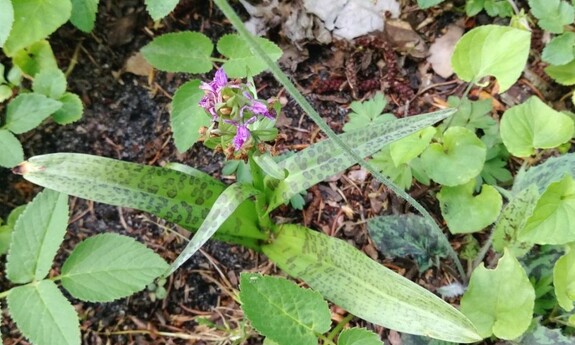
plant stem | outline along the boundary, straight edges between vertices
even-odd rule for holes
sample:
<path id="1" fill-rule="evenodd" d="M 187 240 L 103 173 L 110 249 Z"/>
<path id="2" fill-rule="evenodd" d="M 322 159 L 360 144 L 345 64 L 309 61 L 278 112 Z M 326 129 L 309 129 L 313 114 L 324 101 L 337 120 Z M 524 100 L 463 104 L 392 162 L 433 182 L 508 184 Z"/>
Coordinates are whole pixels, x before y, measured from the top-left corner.
<path id="1" fill-rule="evenodd" d="M 335 345 L 337 344 L 327 337 L 323 335 L 318 335 L 318 338 L 322 340 L 323 341 L 323 345 Z"/>
<path id="2" fill-rule="evenodd" d="M 9 290 L 4 291 L 0 293 L 0 299 L 6 298 L 9 295 L 12 290 L 13 289 L 9 289 Z"/>
<path id="3" fill-rule="evenodd" d="M 348 314 L 345 318 L 340 321 L 329 333 L 326 338 L 332 341 L 336 337 L 351 320 L 354 316 L 353 314 Z"/>
<path id="4" fill-rule="evenodd" d="M 397 186 L 390 180 L 377 171 L 373 166 L 358 155 L 338 137 L 322 119 L 321 117 L 278 66 L 268 57 L 258 43 L 247 30 L 241 20 L 226 0 L 214 0 L 215 3 L 250 47 L 266 64 L 274 76 L 284 87 L 305 112 L 318 126 L 322 131 L 360 165 L 367 170 L 376 178 L 383 183 L 396 194 L 400 196 L 413 206 L 422 216 L 426 218 L 434 230 L 439 236 L 443 245 L 456 266 L 462 280 L 466 280 L 465 271 L 455 251 L 451 246 L 447 238 L 427 211 L 414 199 L 402 189 Z"/>

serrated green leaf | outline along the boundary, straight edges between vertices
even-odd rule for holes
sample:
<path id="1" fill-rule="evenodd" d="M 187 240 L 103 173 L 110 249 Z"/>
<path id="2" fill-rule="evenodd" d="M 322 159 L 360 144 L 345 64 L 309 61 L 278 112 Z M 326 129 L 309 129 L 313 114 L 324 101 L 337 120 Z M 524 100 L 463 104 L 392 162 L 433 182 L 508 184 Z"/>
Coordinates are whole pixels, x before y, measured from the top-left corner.
<path id="1" fill-rule="evenodd" d="M 71 13 L 70 22 L 79 29 L 84 32 L 88 33 L 92 31 L 95 23 L 99 0 L 71 0 L 72 4 L 72 9 Z"/>
<path id="2" fill-rule="evenodd" d="M 432 227 L 423 217 L 411 214 L 393 215 L 375 217 L 368 220 L 367 227 L 370 235 L 376 248 L 387 257 L 400 258 L 408 256 L 412 256 L 418 265 L 419 271 L 422 272 L 431 267 L 435 258 L 447 256 L 447 249 L 441 247 L 438 234 L 433 231 Z"/>
<path id="3" fill-rule="evenodd" d="M 288 175 L 276 188 L 270 201 L 269 212 L 278 206 L 289 201 L 292 196 L 337 173 L 355 163 L 354 159 L 347 156 L 343 150 L 331 140 L 324 140 L 278 163 L 281 169 L 287 169 Z M 445 118 L 453 113 L 453 108 L 432 113 L 404 118 L 367 127 L 341 134 L 341 138 L 361 156 L 368 156 L 378 151 L 386 145 Z"/>
<path id="4" fill-rule="evenodd" d="M 174 143 L 179 152 L 185 152 L 199 139 L 200 135 L 199 131 L 202 126 L 208 126 L 212 121 L 210 117 L 203 108 L 199 106 L 199 102 L 205 93 L 199 88 L 200 84 L 200 80 L 192 80 L 179 87 L 174 96 L 172 101 L 171 124 L 174 139 Z"/>
<path id="5" fill-rule="evenodd" d="M 459 78 L 468 82 L 478 83 L 483 77 L 490 76 L 496 77 L 499 84 L 499 92 L 504 92 L 518 80 L 524 68 L 529 53 L 531 32 L 510 27 L 491 25 L 483 25 L 468 32 L 457 42 L 451 61 L 453 69 Z"/>
<path id="6" fill-rule="evenodd" d="M 553 271 L 553 283 L 555 291 L 555 295 L 559 304 L 564 310 L 569 311 L 573 310 L 573 303 L 575 300 L 575 243 L 571 243 L 567 248 L 568 252 L 556 261 Z"/>
<path id="7" fill-rule="evenodd" d="M 537 322 L 536 328 L 524 335 L 521 339 L 521 345 L 571 345 L 575 342 L 575 337 L 572 336 L 568 337 L 562 334 L 560 329 L 551 329 L 544 326 Z"/>
<path id="8" fill-rule="evenodd" d="M 418 6 L 423 9 L 425 9 L 436 5 L 444 1 L 445 0 L 417 0 Z"/>
<path id="9" fill-rule="evenodd" d="M 14 12 L 14 24 L 9 36 L 4 45 L 4 52 L 9 56 L 13 56 L 17 51 L 45 38 L 66 22 L 70 18 L 72 6 L 70 0 L 44 0 L 40 1 L 20 0 L 12 0 Z"/>
<path id="10" fill-rule="evenodd" d="M 501 121 L 500 132 L 503 142 L 510 153 L 519 157 L 526 157 L 534 153 L 537 148 L 546 149 L 556 147 L 570 140 L 574 132 L 574 125 L 572 120 L 566 115 L 553 109 L 545 104 L 537 96 L 532 96 L 525 102 L 509 109 L 505 112 Z"/>
<path id="11" fill-rule="evenodd" d="M 395 120 L 395 116 L 389 113 L 383 114 L 383 111 L 387 103 L 383 93 L 377 92 L 373 98 L 363 102 L 355 101 L 350 104 L 350 107 L 352 111 L 348 116 L 349 120 L 343 127 L 343 131 L 347 132 L 368 126 L 372 124 L 381 123 L 386 121 Z"/>
<path id="12" fill-rule="evenodd" d="M 57 124 L 63 125 L 70 124 L 82 118 L 84 108 L 83 104 L 80 98 L 77 94 L 67 92 L 57 100 L 62 103 L 62 107 L 54 113 L 52 114 L 52 118 Z"/>
<path id="13" fill-rule="evenodd" d="M 394 142 L 389 145 L 391 158 L 396 166 L 400 166 L 401 164 L 405 164 L 421 154 L 429 145 L 436 132 L 435 128 L 430 126 L 426 128 Z"/>
<path id="14" fill-rule="evenodd" d="M 43 280 L 25 286 L 21 286 L 13 288 L 7 298 L 8 309 L 11 316 L 22 333 L 33 345 L 81 345 L 81 337 L 78 316 L 74 308 L 62 294 L 54 282 L 50 280 Z"/>
<path id="15" fill-rule="evenodd" d="M 492 185 L 496 185 L 498 181 L 503 182 L 511 181 L 513 178 L 510 171 L 506 168 L 507 164 L 508 154 L 503 145 L 498 143 L 497 145 L 490 147 L 487 152 L 486 161 L 482 170 L 480 174 L 482 179 L 488 184 Z"/>
<path id="16" fill-rule="evenodd" d="M 254 76 L 262 72 L 267 69 L 266 64 L 256 53 L 252 51 L 248 43 L 237 34 L 228 34 L 223 36 L 218 40 L 217 49 L 222 55 L 226 56 L 229 60 L 222 65 L 228 76 L 232 78 L 242 78 L 250 76 Z M 254 37 L 269 58 L 276 62 L 282 56 L 282 50 L 276 44 L 262 37 Z"/>
<path id="17" fill-rule="evenodd" d="M 380 339 L 378 335 L 366 329 L 357 328 L 345 329 L 347 330 L 342 331 L 338 337 L 337 345 L 383 345 L 383 343 Z"/>
<path id="18" fill-rule="evenodd" d="M 538 20 L 538 25 L 543 29 L 555 33 L 561 33 L 564 31 L 563 26 L 570 24 L 574 21 L 575 17 L 573 6 L 564 1 L 558 0 L 529 0 L 528 2 L 532 13 Z"/>
<path id="19" fill-rule="evenodd" d="M 37 73 L 34 79 L 32 86 L 33 91 L 35 92 L 56 100 L 63 96 L 66 90 L 67 86 L 67 82 L 66 78 L 64 74 L 61 70 L 57 69 L 47 69 L 49 70 L 44 70 Z"/>
<path id="20" fill-rule="evenodd" d="M 487 151 L 484 143 L 471 130 L 461 127 L 450 127 L 443 133 L 442 143 L 432 143 L 421 155 L 421 161 L 424 167 L 425 171 L 431 179 L 445 186 L 456 186 L 467 182 L 480 174 L 483 168 Z"/>
<path id="21" fill-rule="evenodd" d="M 170 266 L 169 271 L 164 276 L 170 275 L 183 264 L 212 237 L 215 233 L 240 205 L 250 197 L 258 193 L 251 185 L 239 184 L 233 184 L 225 189 L 218 197 L 213 204 L 196 233 L 180 254 Z"/>
<path id="22" fill-rule="evenodd" d="M 13 63 L 21 69 L 21 71 L 33 77 L 42 70 L 58 69 L 58 66 L 50 44 L 46 40 L 42 40 L 16 52 L 13 58 Z M 12 84 L 18 85 L 19 83 L 12 82 Z"/>
<path id="23" fill-rule="evenodd" d="M 87 239 L 76 246 L 62 267 L 61 279 L 63 287 L 74 297 L 85 301 L 96 302 L 108 302 L 128 296 L 143 289 L 155 279 L 167 270 L 169 266 L 162 258 L 144 245 L 129 237 L 116 234 L 109 233 L 94 236 Z"/>
<path id="24" fill-rule="evenodd" d="M 441 211 L 442 215 L 446 221 L 450 232 L 454 234 L 463 233 L 470 233 L 482 230 L 490 224 L 495 222 L 501 210 L 502 204 L 502 198 L 495 188 L 489 185 L 483 185 L 480 194 L 474 195 L 476 180 L 472 179 L 468 183 L 453 187 L 443 186 L 437 196 L 440 203 Z"/>
<path id="25" fill-rule="evenodd" d="M 515 195 L 533 184 L 537 185 L 539 194 L 544 192 L 550 184 L 563 178 L 566 173 L 575 176 L 575 153 L 570 153 L 556 157 L 552 157 L 546 160 L 543 164 L 533 167 L 526 171 L 522 168 L 516 176 L 513 184 L 512 193 Z"/>
<path id="26" fill-rule="evenodd" d="M 519 240 L 538 244 L 564 244 L 575 241 L 575 232 L 572 230 L 575 223 L 575 182 L 570 175 L 565 175 L 563 179 L 550 184 L 546 191 L 540 197 L 534 210 L 532 215 L 528 219 L 524 229 L 519 232 Z"/>
<path id="27" fill-rule="evenodd" d="M 8 250 L 10 245 L 11 237 L 15 224 L 18 218 L 25 209 L 27 205 L 21 205 L 12 210 L 9 215 L 5 225 L 0 225 L 0 255 L 6 254 Z M 0 218 L 0 224 L 2 223 Z"/>
<path id="28" fill-rule="evenodd" d="M 415 334 L 424 334 L 434 338 L 457 342 L 474 342 L 480 340 L 470 321 L 454 308 L 430 292 L 379 264 L 344 241 L 319 233 L 298 225 L 282 225 L 273 242 L 262 246 L 263 252 L 283 270 L 294 277 L 301 279 L 327 299 L 362 319 L 397 331 Z"/>
<path id="29" fill-rule="evenodd" d="M 468 288 L 461 300 L 461 310 L 473 323 L 477 328 L 480 335 L 485 338 L 493 334 L 499 338 L 509 340 L 517 338 L 527 330 L 531 322 L 535 297 L 534 289 L 521 265 L 509 251 L 505 250 L 503 257 L 499 261 L 497 267 L 492 270 L 486 269 L 482 263 L 473 271 Z"/>
<path id="30" fill-rule="evenodd" d="M 569 63 L 575 59 L 575 32 L 566 32 L 552 39 L 544 48 L 541 56 L 542 60 L 548 63 L 555 65 L 561 65 Z"/>
<path id="31" fill-rule="evenodd" d="M 0 0 L 0 47 L 2 47 L 9 35 L 13 25 L 14 19 L 14 11 L 12 3 L 12 0 Z"/>
<path id="32" fill-rule="evenodd" d="M 192 231 L 197 229 L 208 214 L 212 205 L 225 188 L 220 182 L 210 177 L 191 176 L 174 170 L 142 165 L 89 155 L 68 153 L 60 153 L 33 157 L 16 169 L 26 179 L 34 183 L 72 195 L 113 205 L 133 208 L 149 212 Z M 215 238 L 234 242 L 234 237 L 252 239 L 264 239 L 265 235 L 257 229 L 254 204 L 246 201 L 222 226 Z"/>
<path id="33" fill-rule="evenodd" d="M 563 65 L 557 65 L 559 66 L 552 65 L 545 68 L 545 72 L 551 77 L 558 83 L 562 85 L 575 85 L 575 60 L 567 64 Z"/>
<path id="34" fill-rule="evenodd" d="M 518 241 L 519 232 L 524 228 L 536 205 L 540 195 L 535 184 L 533 184 L 523 190 L 513 197 L 503 210 L 499 219 L 494 228 L 493 241 L 493 248 L 500 253 L 504 252 L 504 248 L 508 248 L 515 257 L 521 257 L 527 253 L 534 244 Z"/>
<path id="35" fill-rule="evenodd" d="M 142 48 L 141 52 L 146 60 L 156 68 L 163 71 L 170 72 L 203 73 L 209 72 L 212 68 L 211 56 L 213 49 L 213 45 L 210 39 L 202 33 L 187 31 L 186 32 L 170 33 L 157 37 L 147 45 Z"/>
<path id="36" fill-rule="evenodd" d="M 504 17 L 508 17 L 513 15 L 513 9 L 509 3 L 505 0 L 467 0 L 465 5 L 466 13 L 469 17 L 477 15 L 480 11 L 485 10 L 489 16 L 495 17 L 497 16 Z"/>
<path id="37" fill-rule="evenodd" d="M 309 289 L 300 288 L 295 284 L 283 278 L 262 276 L 258 274 L 242 273 L 240 279 L 240 298 L 242 302 L 242 309 L 254 328 L 261 334 L 281 345 L 297 344 L 306 345 L 317 345 L 317 335 L 329 331 L 331 320 L 331 315 L 327 304 L 319 293 Z"/>
<path id="38" fill-rule="evenodd" d="M 145 0 L 146 9 L 154 21 L 158 21 L 166 16 L 175 9 L 179 1 L 180 0 Z"/>
<path id="39" fill-rule="evenodd" d="M 465 98 L 461 99 L 452 95 L 448 99 L 448 106 L 458 109 L 457 110 L 453 117 L 443 123 L 440 127 L 442 129 L 447 129 L 447 124 L 451 127 L 464 127 L 473 131 L 480 129 L 486 130 L 497 125 L 497 122 L 491 117 L 492 101 L 489 99 L 475 101 L 471 101 Z"/>
<path id="40" fill-rule="evenodd" d="M 53 100 L 43 95 L 32 93 L 20 94 L 9 103 L 7 107 L 5 128 L 16 134 L 24 133 L 33 129 L 39 125 L 42 121 L 63 106 L 61 102 Z"/>
<path id="41" fill-rule="evenodd" d="M 0 129 L 0 147 L 2 147 L 2 151 L 0 153 L 0 166 L 10 168 L 15 166 L 24 160 L 24 155 L 22 146 L 18 140 L 13 134 L 6 130 Z"/>
<path id="42" fill-rule="evenodd" d="M 21 284 L 27 283 L 33 280 L 40 280 L 46 277 L 65 234 L 68 222 L 68 196 L 51 190 L 47 189 L 37 195 L 28 205 L 15 224 L 7 259 L 6 272 L 8 279 L 14 283 Z"/>

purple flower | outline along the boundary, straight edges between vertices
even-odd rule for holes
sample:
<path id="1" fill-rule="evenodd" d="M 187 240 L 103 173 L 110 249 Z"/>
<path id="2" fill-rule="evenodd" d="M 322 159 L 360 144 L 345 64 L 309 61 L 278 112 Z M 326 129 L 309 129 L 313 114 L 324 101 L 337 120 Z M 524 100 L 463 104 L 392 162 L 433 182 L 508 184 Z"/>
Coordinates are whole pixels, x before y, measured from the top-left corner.
<path id="1" fill-rule="evenodd" d="M 228 78 L 222 67 L 216 71 L 214 78 L 211 83 L 201 82 L 199 89 L 204 90 L 205 94 L 198 104 L 212 115 L 214 121 L 218 120 L 217 119 L 217 115 L 215 107 L 217 103 L 222 103 L 222 98 L 221 91 L 228 83 Z"/>
<path id="2" fill-rule="evenodd" d="M 236 134 L 233 139 L 233 144 L 236 151 L 239 151 L 241 148 L 249 138 L 251 134 L 247 126 L 248 125 L 256 121 L 257 117 L 254 116 L 242 123 L 231 120 L 227 120 L 224 122 L 235 125 L 237 128 Z"/>
<path id="3" fill-rule="evenodd" d="M 250 110 L 254 115 L 261 115 L 270 119 L 274 119 L 275 117 L 272 111 L 269 110 L 267 105 L 260 101 L 253 98 L 253 96 L 248 91 L 244 92 L 244 96 L 250 100 L 252 104 L 244 106 L 240 111 L 240 114 L 243 118 L 243 111 L 246 109 Z"/>

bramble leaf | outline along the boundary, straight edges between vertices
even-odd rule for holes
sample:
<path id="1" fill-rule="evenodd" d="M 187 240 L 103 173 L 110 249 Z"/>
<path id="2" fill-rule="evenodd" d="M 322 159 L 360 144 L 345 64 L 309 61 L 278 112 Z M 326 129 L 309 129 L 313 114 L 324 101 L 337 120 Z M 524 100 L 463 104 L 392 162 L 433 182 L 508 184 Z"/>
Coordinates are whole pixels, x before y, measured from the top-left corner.
<path id="1" fill-rule="evenodd" d="M 163 71 L 170 72 L 203 73 L 209 72 L 212 68 L 211 56 L 213 49 L 213 44 L 209 38 L 202 33 L 187 31 L 186 32 L 168 33 L 155 38 L 152 42 L 142 48 L 141 52 L 146 60 L 156 68 Z"/>
<path id="2" fill-rule="evenodd" d="M 237 34 L 228 34 L 223 36 L 218 40 L 217 49 L 222 55 L 226 56 L 229 60 L 222 65 L 228 76 L 232 78 L 242 78 L 250 76 L 254 76 L 262 72 L 267 69 L 266 64 L 256 53 L 252 51 L 248 43 Z M 276 61 L 282 56 L 282 50 L 276 44 L 262 37 L 253 37 L 271 60 Z"/>
<path id="3" fill-rule="evenodd" d="M 374 96 L 373 98 L 362 102 L 354 101 L 349 105 L 352 111 L 348 116 L 349 120 L 343 127 L 343 131 L 347 132 L 373 124 L 393 120 L 395 120 L 395 116 L 389 113 L 383 114 L 383 110 L 387 104 L 387 101 L 382 93 L 378 92 Z"/>
<path id="4" fill-rule="evenodd" d="M 438 235 L 426 221 L 424 217 L 411 214 L 403 215 L 392 215 L 376 217 L 369 219 L 367 225 L 368 230 L 374 244 L 379 251 L 387 257 L 398 258 L 411 256 L 417 264 L 420 272 L 423 272 L 431 267 L 435 258 L 447 256 L 447 249 L 441 247 Z"/>
<path id="5" fill-rule="evenodd" d="M 557 0 L 528 0 L 531 12 L 538 20 L 538 25 L 543 29 L 555 33 L 561 33 L 564 31 L 563 26 L 570 24 L 574 21 L 575 15 L 573 6 L 565 1 Z"/>
<path id="6" fill-rule="evenodd" d="M 338 337 L 337 345 L 383 345 L 383 343 L 380 339 L 378 335 L 366 329 L 360 328 L 350 328 L 342 331 Z"/>
<path id="7" fill-rule="evenodd" d="M 173 11 L 178 4 L 179 0 L 145 0 L 146 8 L 148 12 L 154 21 L 157 21 L 163 18 Z"/>
<path id="8" fill-rule="evenodd" d="M 573 303 L 575 300 L 575 243 L 571 243 L 567 248 L 567 253 L 556 261 L 553 271 L 553 283 L 555 290 L 555 295 L 559 304 L 564 310 L 569 311 L 573 310 Z"/>
<path id="9" fill-rule="evenodd" d="M 479 231 L 495 221 L 499 215 L 502 205 L 502 198 L 495 188 L 489 185 L 483 185 L 481 191 L 478 195 L 473 195 L 477 180 L 473 179 L 465 184 L 453 187 L 443 186 L 437 196 L 440 203 L 441 211 L 442 215 L 446 221 L 451 233 L 455 234 L 462 233 L 469 233 Z"/>
<path id="10" fill-rule="evenodd" d="M 27 205 L 22 205 L 17 207 L 11 211 L 6 222 L 3 226 L 0 218 L 0 255 L 6 254 L 9 248 L 12 234 L 15 224 L 18 218 L 25 209 Z"/>
<path id="11" fill-rule="evenodd" d="M 15 287 L 7 297 L 8 310 L 12 318 L 24 336 L 29 339 L 32 344 L 37 345 L 81 345 L 81 337 L 78 316 L 74 308 L 70 303 L 63 295 L 53 281 L 49 280 L 43 280 L 28 285 Z"/>
<path id="12" fill-rule="evenodd" d="M 273 242 L 262 246 L 263 252 L 283 270 L 294 277 L 301 279 L 327 299 L 360 318 L 373 323 L 402 332 L 417 334 L 424 334 L 431 337 L 456 342 L 473 342 L 481 340 L 470 321 L 454 308 L 430 292 L 372 260 L 364 254 L 344 241 L 328 236 L 298 225 L 281 225 Z"/>
<path id="13" fill-rule="evenodd" d="M 119 298 L 126 297 L 144 288 L 168 269 L 168 264 L 158 255 L 144 245 L 129 237 L 116 234 L 108 233 L 94 236 L 87 239 L 76 246 L 62 267 L 61 279 L 63 287 L 74 297 L 85 301 L 96 302 L 109 302 Z"/>
<path id="14" fill-rule="evenodd" d="M 9 35 L 13 25 L 14 19 L 14 11 L 13 6 L 11 0 L 0 0 L 0 47 L 2 47 Z"/>
<path id="15" fill-rule="evenodd" d="M 57 100 L 62 103 L 62 107 L 52 114 L 52 118 L 57 124 L 63 125 L 70 124 L 82 118 L 84 108 L 83 104 L 80 98 L 77 94 L 67 92 Z"/>
<path id="16" fill-rule="evenodd" d="M 466 0 L 465 7 L 467 16 L 473 16 L 477 15 L 480 11 L 485 10 L 489 16 L 494 17 L 509 17 L 513 15 L 513 9 L 507 0 Z"/>
<path id="17" fill-rule="evenodd" d="M 199 102 L 205 93 L 199 88 L 200 80 L 191 80 L 180 86 L 174 95 L 172 102 L 171 121 L 171 126 L 173 133 L 174 143 L 179 152 L 185 152 L 199 139 L 200 135 L 199 131 L 202 126 L 208 126 L 212 120 L 203 108 L 199 106 Z"/>
<path id="18" fill-rule="evenodd" d="M 32 88 L 34 92 L 56 100 L 63 96 L 66 90 L 67 86 L 67 82 L 66 78 L 64 74 L 61 70 L 57 69 L 47 69 L 37 73 L 32 84 Z"/>
<path id="19" fill-rule="evenodd" d="M 95 23 L 99 0 L 72 0 L 72 10 L 71 14 L 70 21 L 73 25 L 82 31 L 88 33 L 92 31 Z"/>
<path id="20" fill-rule="evenodd" d="M 567 64 L 575 59 L 575 32 L 566 32 L 552 39 L 544 48 L 541 56 L 542 60 L 553 65 L 562 65 Z"/>
<path id="21" fill-rule="evenodd" d="M 509 109 L 505 112 L 501 121 L 500 133 L 502 140 L 509 152 L 515 156 L 522 157 L 526 157 L 534 153 L 537 148 L 546 149 L 556 147 L 570 140 L 574 132 L 574 123 L 568 116 L 551 108 L 544 103 L 536 96 L 532 96 L 525 102 Z"/>
<path id="22" fill-rule="evenodd" d="M 486 152 L 485 144 L 470 130 L 462 127 L 450 127 L 444 133 L 442 143 L 433 143 L 422 153 L 421 158 L 425 171 L 431 179 L 445 186 L 456 186 L 467 182 L 478 175 L 481 171 L 485 162 Z"/>
<path id="23" fill-rule="evenodd" d="M 475 132 L 476 129 L 481 129 L 486 130 L 498 124 L 491 116 L 492 102 L 490 99 L 471 101 L 465 98 L 461 99 L 451 95 L 448 99 L 448 105 L 458 110 L 449 120 L 444 122 L 439 128 L 444 129 L 449 123 L 449 127 L 464 127 Z"/>
<path id="24" fill-rule="evenodd" d="M 22 146 L 17 138 L 13 134 L 6 130 L 0 128 L 0 147 L 2 147 L 2 151 L 0 153 L 0 166 L 10 168 L 15 166 L 24 160 L 24 155 Z"/>
<path id="25" fill-rule="evenodd" d="M 260 333 L 280 345 L 298 344 L 305 345 L 317 345 L 317 335 L 329 331 L 331 320 L 331 315 L 327 304 L 319 293 L 310 289 L 301 288 L 292 282 L 284 278 L 264 276 L 258 274 L 242 273 L 240 279 L 240 297 L 242 304 L 242 309 L 254 328 Z"/>
<path id="26" fill-rule="evenodd" d="M 4 51 L 8 56 L 12 56 L 19 50 L 47 37 L 70 18 L 72 6 L 70 0 L 44 0 L 40 1 L 18 0 L 12 0 L 14 12 L 14 20 L 13 27 L 4 45 Z"/>
<path id="27" fill-rule="evenodd" d="M 7 259 L 6 272 L 8 279 L 14 283 L 23 284 L 31 281 L 44 279 L 48 273 L 58 249 L 64 237 L 68 223 L 68 195 L 46 189 L 35 197 L 33 201 L 29 203 L 15 224 Z"/>
<path id="28" fill-rule="evenodd" d="M 509 251 L 505 250 L 504 254 L 499 260 L 497 268 L 490 270 L 485 268 L 482 262 L 473 272 L 468 287 L 461 300 L 461 310 L 473 323 L 477 328 L 480 335 L 485 338 L 493 334 L 499 338 L 509 340 L 517 338 L 527 330 L 531 322 L 535 297 L 534 289 L 521 265 Z"/>
<path id="29" fill-rule="evenodd" d="M 4 128 L 7 129 L 16 134 L 24 133 L 31 130 L 39 125 L 44 120 L 56 111 L 62 107 L 62 103 L 51 99 L 43 95 L 34 93 L 29 93 L 25 94 L 20 94 L 8 104 L 6 114 L 6 122 Z"/>
<path id="30" fill-rule="evenodd" d="M 524 229 L 519 232 L 519 240 L 538 244 L 553 244 L 557 245 L 564 244 L 575 241 L 575 232 L 572 230 L 575 225 L 575 182 L 571 176 L 566 174 L 561 180 L 551 183 L 545 192 L 541 195 L 533 212 L 527 221 Z"/>
<path id="31" fill-rule="evenodd" d="M 530 32 L 510 27 L 491 25 L 485 25 L 473 29 L 465 34 L 457 43 L 451 61 L 453 69 L 460 79 L 477 84 L 483 77 L 490 76 L 496 77 L 499 84 L 499 92 L 504 92 L 516 82 L 520 76 L 527 61 L 530 45 Z"/>

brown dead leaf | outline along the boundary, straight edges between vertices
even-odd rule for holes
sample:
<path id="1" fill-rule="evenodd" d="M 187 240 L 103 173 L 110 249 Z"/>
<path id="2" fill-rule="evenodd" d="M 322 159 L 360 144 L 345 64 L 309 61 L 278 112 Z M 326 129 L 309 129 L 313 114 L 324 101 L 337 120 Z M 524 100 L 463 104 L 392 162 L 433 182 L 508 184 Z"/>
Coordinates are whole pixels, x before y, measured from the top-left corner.
<path id="1" fill-rule="evenodd" d="M 140 76 L 148 76 L 153 72 L 153 68 L 147 61 L 139 51 L 129 57 L 126 61 L 124 67 L 125 72 L 131 73 Z"/>
<path id="2" fill-rule="evenodd" d="M 455 45 L 463 33 L 463 29 L 459 25 L 453 24 L 448 26 L 446 33 L 435 41 L 430 47 L 428 60 L 431 64 L 434 71 L 443 78 L 449 78 L 454 73 L 451 64 L 451 57 L 454 51 Z"/>
<path id="3" fill-rule="evenodd" d="M 419 34 L 416 33 L 408 22 L 398 19 L 388 19 L 385 23 L 384 32 L 388 40 L 394 49 L 402 53 L 407 54 L 415 58 L 426 58 L 428 51 L 426 44 Z"/>

